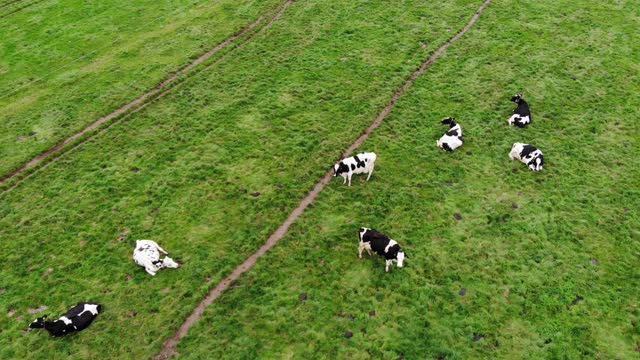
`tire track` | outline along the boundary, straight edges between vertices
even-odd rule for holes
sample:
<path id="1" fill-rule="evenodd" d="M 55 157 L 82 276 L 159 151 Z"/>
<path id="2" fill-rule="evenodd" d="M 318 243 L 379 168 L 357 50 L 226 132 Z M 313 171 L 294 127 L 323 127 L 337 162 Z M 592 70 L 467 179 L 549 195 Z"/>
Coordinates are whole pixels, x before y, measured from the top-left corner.
<path id="1" fill-rule="evenodd" d="M 240 37 L 249 33 L 247 37 L 231 48 L 230 52 L 255 37 L 255 35 L 271 26 L 284 12 L 294 0 L 286 0 L 285 2 L 271 9 L 266 13 L 271 13 L 277 8 L 277 12 L 261 27 L 256 27 L 267 18 L 267 14 L 262 15 L 251 24 L 233 34 L 218 44 L 213 48 L 157 85 L 152 89 L 126 104 L 106 115 L 101 117 L 83 129 L 39 154 L 21 166 L 0 177 L 0 186 L 4 184 L 11 179 L 32 170 L 33 172 L 17 180 L 9 186 L 1 189 L 0 192 L 5 192 L 11 189 L 26 179 L 36 171 L 56 160 L 69 151 L 73 149 L 130 115 L 142 109 L 152 102 L 158 99 L 177 87 L 189 78 L 219 62 L 222 58 L 198 70 L 186 75 L 190 71 L 210 58 Z M 255 32 L 250 32 L 257 28 Z"/>
<path id="2" fill-rule="evenodd" d="M 10 11 L 7 13 L 0 15 L 0 19 L 1 19 L 5 18 L 22 10 L 37 4 L 44 2 L 44 0 L 38 0 L 40 1 L 35 1 L 22 6 Z M 0 9 L 4 8 L 13 4 L 20 2 L 24 0 L 17 0 L 5 4 L 1 6 L 0 5 Z"/>
<path id="3" fill-rule="evenodd" d="M 14 0 L 1 4 L 0 5 L 0 9 L 2 9 L 11 5 L 25 0 Z"/>
<path id="4" fill-rule="evenodd" d="M 239 265 L 227 276 L 219 282 L 216 285 L 196 307 L 172 336 L 166 340 L 158 354 L 154 358 L 154 360 L 166 360 L 177 354 L 176 347 L 179 341 L 186 335 L 193 324 L 202 317 L 204 310 L 230 286 L 231 282 L 237 279 L 254 265 L 259 257 L 263 255 L 287 234 L 288 229 L 297 219 L 331 180 L 333 170 L 329 170 L 314 186 L 310 192 L 303 198 L 295 209 L 290 213 L 282 224 L 269 236 L 267 240 L 258 250 Z M 408 77 L 392 96 L 383 109 L 373 121 L 362 133 L 342 154 L 342 158 L 346 157 L 359 147 L 380 124 L 389 113 L 397 100 L 419 75 L 429 68 L 438 57 L 452 44 L 468 31 L 492 0 L 485 0 L 475 12 L 465 26 L 455 35 L 438 48 L 423 64 Z"/>

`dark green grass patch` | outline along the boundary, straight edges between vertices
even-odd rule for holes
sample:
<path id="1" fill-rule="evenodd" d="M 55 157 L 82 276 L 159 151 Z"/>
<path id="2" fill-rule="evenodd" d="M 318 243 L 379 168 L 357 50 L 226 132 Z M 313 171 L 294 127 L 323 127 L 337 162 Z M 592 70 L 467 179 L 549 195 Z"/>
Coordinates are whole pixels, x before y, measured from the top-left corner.
<path id="1" fill-rule="evenodd" d="M 0 358 L 44 357 L 49 356 L 139 358 L 153 355 L 213 285 L 258 248 L 353 139 L 365 128 L 400 84 L 426 56 L 462 26 L 479 2 L 466 1 L 434 5 L 416 1 L 389 7 L 386 2 L 334 1 L 294 2 L 281 19 L 217 65 L 197 75 L 163 99 L 110 128 L 0 196 L 0 252 L 5 254 L 0 272 Z M 33 316 L 26 309 L 46 305 L 49 314 L 59 314 L 80 299 L 103 303 L 105 312 L 84 333 L 53 341 L 43 332 L 21 332 Z M 161 271 L 153 279 L 131 260 L 133 240 L 154 239 L 184 266 L 180 269 Z"/>
<path id="2" fill-rule="evenodd" d="M 207 2 L 179 1 L 87 1 L 63 0 L 59 1 L 46 1 L 0 20 L 0 173 L 4 174 L 103 116 L 144 93 L 236 31 L 249 24 L 280 2 L 275 0 L 261 1 L 223 1 Z"/>
<path id="3" fill-rule="evenodd" d="M 335 180 L 290 230 L 290 234 L 213 304 L 177 348 L 182 357 L 251 358 L 404 359 L 637 358 L 640 339 L 637 283 L 639 247 L 640 163 L 637 156 L 639 127 L 637 122 L 638 54 L 632 51 L 640 39 L 635 29 L 637 3 L 497 1 L 490 5 L 473 28 L 416 82 L 361 150 L 377 151 L 378 162 L 370 183 L 359 176 L 350 189 Z M 375 227 L 398 241 L 408 253 L 405 267 L 384 273 L 384 261 L 378 257 L 357 258 L 357 231 L 360 226 Z M 513 141 L 529 142 L 541 148 L 546 154 L 545 170 L 536 174 L 507 156 Z M 445 130 L 438 120 L 446 116 L 457 116 L 465 132 L 465 145 L 453 153 L 445 153 L 434 145 Z M 534 120 L 528 129 L 509 128 L 505 122 L 514 106 L 507 100 L 520 90 L 531 104 Z"/>

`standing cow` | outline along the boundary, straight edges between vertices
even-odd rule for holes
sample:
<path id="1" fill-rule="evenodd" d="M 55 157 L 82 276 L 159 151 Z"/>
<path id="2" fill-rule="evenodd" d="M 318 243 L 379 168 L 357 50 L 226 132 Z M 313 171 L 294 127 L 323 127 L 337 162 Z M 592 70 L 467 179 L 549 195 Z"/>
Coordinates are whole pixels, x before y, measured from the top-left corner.
<path id="1" fill-rule="evenodd" d="M 367 182 L 372 174 L 377 156 L 372 152 L 368 153 L 361 153 L 357 155 L 343 159 L 334 165 L 333 169 L 334 171 L 334 177 L 342 176 L 344 180 L 343 184 L 347 182 L 350 187 L 353 174 L 357 174 L 368 173 Z"/>
<path id="2" fill-rule="evenodd" d="M 165 268 L 178 268 L 179 264 L 169 257 L 167 256 L 160 260 L 160 252 L 168 256 L 168 253 L 163 249 L 153 240 L 137 240 L 135 249 L 133 255 L 134 260 L 138 265 L 143 266 L 150 275 L 154 276 L 158 270 Z"/>
<path id="3" fill-rule="evenodd" d="M 406 256 L 396 241 L 391 239 L 385 235 L 373 229 L 361 227 L 358 232 L 359 242 L 358 254 L 359 258 L 362 258 L 362 251 L 367 250 L 368 254 L 372 255 L 371 251 L 373 251 L 379 255 L 385 257 L 386 263 L 385 271 L 389 272 L 389 267 L 394 262 L 396 262 L 398 267 L 403 267 L 403 262 Z"/>
<path id="4" fill-rule="evenodd" d="M 80 302 L 69 310 L 67 313 L 55 321 L 45 321 L 48 315 L 36 318 L 29 326 L 30 329 L 43 328 L 47 330 L 51 336 L 58 337 L 66 335 L 72 332 L 80 331 L 88 327 L 93 321 L 101 310 L 101 305 L 96 303 L 84 302 Z"/>

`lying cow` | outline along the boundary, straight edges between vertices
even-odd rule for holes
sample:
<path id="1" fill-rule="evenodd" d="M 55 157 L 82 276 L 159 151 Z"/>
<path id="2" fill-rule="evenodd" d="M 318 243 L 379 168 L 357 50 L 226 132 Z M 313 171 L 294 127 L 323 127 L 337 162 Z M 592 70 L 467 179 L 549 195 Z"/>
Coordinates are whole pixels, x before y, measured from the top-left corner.
<path id="1" fill-rule="evenodd" d="M 508 120 L 508 124 L 511 126 L 524 127 L 531 122 L 531 115 L 528 103 L 523 99 L 521 94 L 515 94 L 511 99 L 511 101 L 516 103 L 517 105 L 516 109 L 513 110 L 513 114 Z"/>
<path id="2" fill-rule="evenodd" d="M 80 331 L 88 327 L 93 321 L 101 310 L 101 305 L 96 303 L 80 302 L 69 310 L 67 313 L 55 321 L 45 321 L 48 315 L 36 318 L 29 326 L 30 329 L 43 328 L 47 330 L 52 336 L 57 337 L 63 336 L 76 331 Z"/>
<path id="3" fill-rule="evenodd" d="M 372 256 L 372 250 L 379 255 L 385 257 L 386 263 L 385 271 L 389 272 L 389 267 L 394 262 L 396 262 L 398 267 L 403 267 L 403 262 L 406 256 L 396 241 L 389 238 L 385 235 L 373 229 L 365 228 L 360 228 L 358 234 L 360 242 L 359 243 L 358 254 L 359 258 L 362 258 L 362 251 L 367 250 L 368 254 Z"/>
<path id="4" fill-rule="evenodd" d="M 134 260 L 138 265 L 143 266 L 150 275 L 154 276 L 158 270 L 165 268 L 178 268 L 179 264 L 169 257 L 167 256 L 160 260 L 160 252 L 168 256 L 168 253 L 163 249 L 153 240 L 137 240 L 135 249 L 133 255 Z"/>
<path id="5" fill-rule="evenodd" d="M 459 147 L 463 145 L 462 138 L 462 130 L 459 124 L 455 122 L 455 118 L 447 117 L 441 121 L 442 124 L 449 125 L 449 130 L 436 142 L 437 146 L 447 151 L 452 151 Z"/>
<path id="6" fill-rule="evenodd" d="M 513 160 L 519 160 L 528 166 L 530 170 L 534 171 L 538 171 L 542 170 L 543 166 L 543 154 L 540 150 L 533 146 L 528 144 L 520 143 L 514 143 L 510 152 L 509 157 Z"/>
<path id="7" fill-rule="evenodd" d="M 348 186 L 350 186 L 353 174 L 357 174 L 368 173 L 367 181 L 368 181 L 374 169 L 375 162 L 377 157 L 375 153 L 371 152 L 369 153 L 361 153 L 352 157 L 343 159 L 334 165 L 334 177 L 341 175 L 344 179 L 343 185 L 348 179 Z"/>

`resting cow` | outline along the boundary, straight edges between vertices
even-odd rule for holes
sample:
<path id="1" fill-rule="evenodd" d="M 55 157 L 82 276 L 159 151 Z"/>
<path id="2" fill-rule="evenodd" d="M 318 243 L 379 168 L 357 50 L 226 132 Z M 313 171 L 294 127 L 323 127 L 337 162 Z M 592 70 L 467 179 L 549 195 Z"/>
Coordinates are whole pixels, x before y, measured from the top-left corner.
<path id="1" fill-rule="evenodd" d="M 344 179 L 343 185 L 348 179 L 348 186 L 350 186 L 353 174 L 357 174 L 368 173 L 367 182 L 371 176 L 374 169 L 375 162 L 377 157 L 375 153 L 371 152 L 369 153 L 361 153 L 357 155 L 343 159 L 334 165 L 334 177 L 341 175 Z"/>
<path id="2" fill-rule="evenodd" d="M 160 252 L 168 256 L 168 253 L 163 249 L 153 240 L 137 240 L 135 249 L 133 255 L 134 260 L 138 265 L 143 266 L 150 275 L 154 276 L 158 270 L 165 268 L 178 268 L 179 264 L 169 257 L 167 256 L 160 260 Z"/>
<path id="3" fill-rule="evenodd" d="M 538 171 L 542 170 L 543 166 L 543 154 L 540 150 L 533 146 L 528 144 L 520 143 L 514 143 L 510 152 L 509 157 L 513 160 L 519 160 L 528 166 L 530 170 L 534 171 Z"/>
<path id="4" fill-rule="evenodd" d="M 36 318 L 29 326 L 30 329 L 41 328 L 46 329 L 52 336 L 57 337 L 66 335 L 72 332 L 80 331 L 88 327 L 93 321 L 101 310 L 101 305 L 96 303 L 80 302 L 69 310 L 67 313 L 55 321 L 45 321 L 48 315 Z"/>
<path id="5" fill-rule="evenodd" d="M 386 263 L 385 271 L 389 272 L 389 267 L 394 262 L 396 262 L 398 267 L 403 267 L 403 262 L 406 256 L 396 241 L 389 238 L 385 235 L 373 229 L 361 227 L 359 230 L 358 236 L 360 241 L 359 243 L 358 254 L 359 258 L 362 258 L 362 251 L 367 250 L 368 254 L 372 256 L 372 250 L 379 255 L 385 257 Z"/>
<path id="6" fill-rule="evenodd" d="M 517 105 L 516 109 L 513 110 L 513 114 L 508 120 L 508 124 L 511 126 L 524 127 L 531 122 L 531 115 L 528 103 L 523 99 L 521 94 L 515 94 L 511 99 L 511 101 L 516 103 Z"/>
<path id="7" fill-rule="evenodd" d="M 442 124 L 449 125 L 449 130 L 436 142 L 437 146 L 447 151 L 452 151 L 459 147 L 463 145 L 462 138 L 462 130 L 459 124 L 455 122 L 455 118 L 447 117 L 441 121 Z"/>

